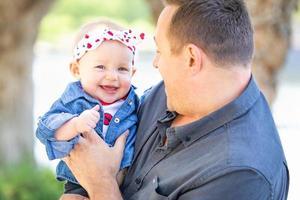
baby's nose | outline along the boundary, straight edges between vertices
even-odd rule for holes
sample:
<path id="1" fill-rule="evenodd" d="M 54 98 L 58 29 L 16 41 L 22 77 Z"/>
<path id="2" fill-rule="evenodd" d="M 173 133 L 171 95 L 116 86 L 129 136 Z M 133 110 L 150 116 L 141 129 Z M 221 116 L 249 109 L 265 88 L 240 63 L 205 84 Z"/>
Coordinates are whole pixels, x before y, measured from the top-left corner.
<path id="1" fill-rule="evenodd" d="M 105 77 L 107 78 L 105 79 L 111 80 L 115 80 L 119 77 L 118 76 L 115 70 L 108 70 Z"/>

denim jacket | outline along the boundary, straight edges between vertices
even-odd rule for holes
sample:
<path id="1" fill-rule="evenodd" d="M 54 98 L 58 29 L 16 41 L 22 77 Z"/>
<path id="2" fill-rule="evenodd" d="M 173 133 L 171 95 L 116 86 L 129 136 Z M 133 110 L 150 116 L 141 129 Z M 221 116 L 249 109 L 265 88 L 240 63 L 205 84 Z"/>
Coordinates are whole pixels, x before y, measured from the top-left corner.
<path id="1" fill-rule="evenodd" d="M 47 154 L 50 160 L 62 158 L 69 154 L 73 147 L 78 142 L 79 136 L 67 141 L 57 141 L 54 137 L 55 131 L 66 122 L 74 117 L 78 116 L 85 110 L 90 109 L 99 103 L 101 105 L 99 101 L 95 99 L 83 91 L 80 81 L 70 83 L 60 98 L 55 102 L 47 113 L 39 119 L 38 126 L 36 133 L 37 138 L 45 145 Z M 100 105 L 100 119 L 96 126 L 95 130 L 105 141 L 109 145 L 113 146 L 116 139 L 127 130 L 129 130 L 123 157 L 120 168 L 122 169 L 130 166 L 133 158 L 134 150 L 134 145 L 136 129 L 137 117 L 136 113 L 139 102 L 138 97 L 134 91 L 136 87 L 132 86 L 125 101 L 115 114 L 110 122 L 105 138 L 103 138 L 102 134 L 104 116 L 102 107 Z M 66 180 L 77 183 L 75 178 L 66 164 L 62 161 L 60 161 L 56 169 L 57 176 L 58 180 Z"/>

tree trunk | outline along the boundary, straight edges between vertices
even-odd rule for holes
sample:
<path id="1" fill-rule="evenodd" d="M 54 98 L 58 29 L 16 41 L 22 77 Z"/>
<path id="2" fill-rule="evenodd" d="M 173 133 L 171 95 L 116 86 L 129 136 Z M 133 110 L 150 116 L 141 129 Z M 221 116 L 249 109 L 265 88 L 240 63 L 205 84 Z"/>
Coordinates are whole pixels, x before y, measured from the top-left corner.
<path id="1" fill-rule="evenodd" d="M 269 103 L 272 104 L 276 95 L 277 77 L 277 73 L 284 63 L 289 47 L 291 32 L 291 17 L 294 10 L 296 9 L 298 0 L 245 0 L 246 3 L 249 9 L 255 31 L 255 54 L 253 64 L 253 73 L 259 85 L 266 97 Z M 160 0 L 146 0 L 151 9 L 153 18 L 156 21 L 163 6 Z"/>
<path id="2" fill-rule="evenodd" d="M 164 7 L 161 0 L 146 0 L 146 1 L 150 8 L 152 15 L 153 22 L 156 24 L 157 21 L 161 11 L 162 11 L 163 7 Z"/>
<path id="3" fill-rule="evenodd" d="M 297 6 L 298 0 L 247 0 L 246 3 L 249 8 L 255 32 L 255 55 L 253 63 L 253 71 L 256 79 L 267 99 L 271 105 L 276 96 L 277 82 L 277 73 L 283 65 L 290 46 L 291 30 L 291 17 Z"/>
<path id="4" fill-rule="evenodd" d="M 41 20 L 49 8 L 53 0 L 0 0 L 0 55 L 0 118 L 0 165 L 17 163 L 23 159 L 28 159 L 33 161 L 33 149 L 34 145 L 33 141 L 33 89 L 32 72 L 33 46 L 37 37 L 38 29 Z"/>

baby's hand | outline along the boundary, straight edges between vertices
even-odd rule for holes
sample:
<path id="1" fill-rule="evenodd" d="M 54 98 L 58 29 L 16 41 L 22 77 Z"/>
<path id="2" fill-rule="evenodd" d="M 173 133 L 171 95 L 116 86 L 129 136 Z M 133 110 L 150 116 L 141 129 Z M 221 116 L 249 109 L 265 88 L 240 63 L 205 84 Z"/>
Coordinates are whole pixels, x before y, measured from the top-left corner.
<path id="1" fill-rule="evenodd" d="M 77 118 L 76 122 L 75 123 L 75 127 L 76 129 L 79 133 L 88 132 L 92 131 L 96 126 L 96 125 L 100 118 L 100 115 L 98 111 L 99 111 L 100 107 L 101 106 L 97 105 L 92 108 L 93 109 L 87 110 L 86 110 L 80 114 Z"/>

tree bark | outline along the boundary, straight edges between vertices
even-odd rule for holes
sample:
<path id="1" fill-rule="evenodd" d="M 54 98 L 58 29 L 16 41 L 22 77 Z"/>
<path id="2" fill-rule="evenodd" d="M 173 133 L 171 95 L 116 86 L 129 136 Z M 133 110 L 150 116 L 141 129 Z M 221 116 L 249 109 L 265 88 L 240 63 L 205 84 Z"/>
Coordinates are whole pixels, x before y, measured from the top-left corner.
<path id="1" fill-rule="evenodd" d="M 252 67 L 255 78 L 270 104 L 273 102 L 276 96 L 277 82 L 277 73 L 283 65 L 289 48 L 291 33 L 291 17 L 297 6 L 298 0 L 245 0 L 250 13 L 255 33 L 254 37 L 255 43 L 255 54 Z M 154 21 L 157 21 L 160 12 L 163 7 L 161 1 L 155 0 L 146 0 L 151 9 Z"/>
<path id="2" fill-rule="evenodd" d="M 154 24 L 155 22 L 155 25 L 157 21 L 161 11 L 162 11 L 163 7 L 164 7 L 162 1 L 160 0 L 146 0 L 146 1 L 150 8 L 152 15 L 152 19 Z"/>
<path id="3" fill-rule="evenodd" d="M 0 55 L 0 118 L 0 165 L 16 163 L 24 159 L 28 159 L 33 161 L 33 135 L 33 90 L 32 71 L 33 49 L 34 44 L 37 37 L 38 29 L 41 19 L 47 12 L 53 0 L 0 0 Z"/>
<path id="4" fill-rule="evenodd" d="M 250 12 L 255 33 L 255 54 L 253 62 L 253 72 L 258 83 L 270 104 L 273 102 L 276 96 L 277 88 L 277 77 L 278 71 L 282 68 L 290 46 L 292 13 L 296 10 L 297 6 L 298 0 L 247 0 L 246 2 Z"/>

